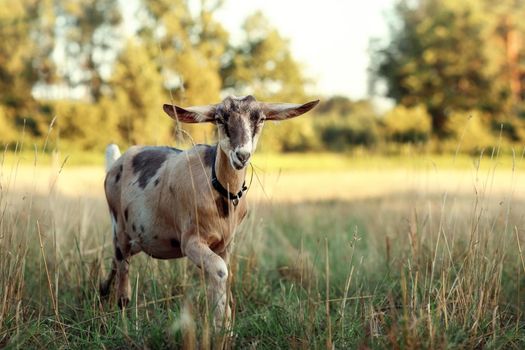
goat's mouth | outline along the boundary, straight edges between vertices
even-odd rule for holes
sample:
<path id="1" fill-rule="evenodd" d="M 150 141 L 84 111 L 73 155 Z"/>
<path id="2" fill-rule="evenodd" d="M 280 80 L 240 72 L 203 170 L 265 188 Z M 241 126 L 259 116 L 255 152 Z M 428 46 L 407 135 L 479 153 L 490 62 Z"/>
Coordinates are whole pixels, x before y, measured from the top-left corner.
<path id="1" fill-rule="evenodd" d="M 230 155 L 229 158 L 231 166 L 236 170 L 241 170 L 246 167 L 247 163 L 248 165 L 248 160 L 244 162 L 238 159 L 235 153 L 236 152 L 230 151 Z"/>

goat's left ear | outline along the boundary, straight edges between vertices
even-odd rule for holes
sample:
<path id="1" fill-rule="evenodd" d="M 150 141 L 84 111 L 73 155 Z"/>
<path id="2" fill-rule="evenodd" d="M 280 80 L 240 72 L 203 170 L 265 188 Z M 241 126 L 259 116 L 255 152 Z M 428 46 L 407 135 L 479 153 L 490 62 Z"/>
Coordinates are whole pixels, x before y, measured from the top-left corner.
<path id="1" fill-rule="evenodd" d="M 163 109 L 171 118 L 185 123 L 194 123 L 209 122 L 213 122 L 216 108 L 216 105 L 196 106 L 184 108 L 175 105 L 163 104 Z"/>
<path id="2" fill-rule="evenodd" d="M 319 100 L 315 100 L 304 104 L 278 103 L 259 103 L 266 117 L 266 120 L 283 120 L 293 118 L 301 115 L 309 111 L 316 106 L 319 102 Z"/>

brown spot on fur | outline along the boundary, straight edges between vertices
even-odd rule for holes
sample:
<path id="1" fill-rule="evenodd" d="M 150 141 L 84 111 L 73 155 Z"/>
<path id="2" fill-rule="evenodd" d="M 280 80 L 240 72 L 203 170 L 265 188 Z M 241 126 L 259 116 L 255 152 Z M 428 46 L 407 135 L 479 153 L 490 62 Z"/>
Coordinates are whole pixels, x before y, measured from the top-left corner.
<path id="1" fill-rule="evenodd" d="M 118 183 L 121 177 L 123 171 L 123 167 L 122 163 L 119 167 L 119 168 L 118 172 L 115 178 L 115 183 Z"/>
<path id="2" fill-rule="evenodd" d="M 229 216 L 229 206 L 227 200 L 221 196 L 219 196 L 215 201 L 219 217 L 221 218 L 225 218 Z"/>
<path id="3" fill-rule="evenodd" d="M 204 166 L 210 167 L 214 165 L 217 150 L 217 146 L 207 146 L 206 144 L 207 148 L 205 151 L 203 160 Z"/>
<path id="4" fill-rule="evenodd" d="M 139 186 L 143 189 L 146 187 L 152 177 L 156 174 L 158 170 L 166 160 L 171 153 L 180 153 L 181 151 L 177 149 L 169 147 L 145 147 L 133 157 L 132 162 L 133 171 L 135 174 L 139 174 L 138 180 Z"/>
<path id="5" fill-rule="evenodd" d="M 119 247 L 116 247 L 115 252 L 115 254 L 117 261 L 122 261 L 124 258 L 122 253 Z"/>

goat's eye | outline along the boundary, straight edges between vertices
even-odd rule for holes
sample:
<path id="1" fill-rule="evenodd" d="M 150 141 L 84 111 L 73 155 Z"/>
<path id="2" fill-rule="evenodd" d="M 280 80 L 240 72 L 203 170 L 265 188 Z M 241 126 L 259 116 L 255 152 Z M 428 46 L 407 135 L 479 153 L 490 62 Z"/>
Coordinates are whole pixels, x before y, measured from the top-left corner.
<path id="1" fill-rule="evenodd" d="M 250 117 L 253 123 L 255 123 L 255 125 L 261 125 L 264 120 L 264 115 L 260 114 L 262 113 L 258 113 L 254 112 L 256 113 L 252 113 Z"/>
<path id="2" fill-rule="evenodd" d="M 216 118 L 215 121 L 218 125 L 223 125 L 225 124 L 224 120 L 220 118 Z"/>

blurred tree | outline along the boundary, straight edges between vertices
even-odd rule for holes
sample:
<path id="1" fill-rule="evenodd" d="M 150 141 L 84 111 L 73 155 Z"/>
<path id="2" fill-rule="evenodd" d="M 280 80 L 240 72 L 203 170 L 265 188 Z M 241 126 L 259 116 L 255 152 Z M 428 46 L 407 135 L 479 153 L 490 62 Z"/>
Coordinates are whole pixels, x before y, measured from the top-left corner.
<path id="1" fill-rule="evenodd" d="M 484 50 L 489 63 L 485 69 L 490 76 L 497 77 L 492 82 L 492 86 L 503 106 L 502 111 L 492 117 L 489 125 L 494 133 L 502 132 L 502 135 L 512 142 L 519 142 L 525 140 L 525 21 L 525 7 L 523 1 L 507 0 L 496 1 L 484 0 L 478 5 L 482 7 L 482 13 L 486 23 L 484 34 L 487 40 Z"/>
<path id="2" fill-rule="evenodd" d="M 351 101 L 348 97 L 340 96 L 332 96 L 320 102 L 319 106 L 314 110 L 319 114 L 334 115 L 342 117 L 348 117 L 352 114 L 361 114 L 376 115 L 372 104 L 369 100 L 365 100 Z"/>
<path id="3" fill-rule="evenodd" d="M 349 115 L 354 109 L 355 103 L 348 98 L 343 96 L 333 96 L 323 101 L 321 101 L 320 105 L 316 108 L 316 112 L 320 114 L 334 114 L 338 115 L 343 116 Z"/>
<path id="4" fill-rule="evenodd" d="M 374 70 L 376 77 L 385 80 L 387 87 L 387 95 L 403 105 L 410 107 L 423 104 L 432 116 L 433 131 L 442 137 L 446 132 L 446 119 L 450 111 L 463 111 L 473 109 L 495 112 L 501 111 L 503 101 L 495 93 L 493 87 L 494 76 L 487 70 L 488 60 L 484 51 L 485 39 L 483 35 L 485 23 L 480 8 L 475 1 L 458 2 L 450 0 L 420 0 L 415 2 L 406 0 L 401 0 L 396 8 L 397 22 L 391 26 L 391 42 L 386 46 L 376 50 L 374 56 Z"/>
<path id="5" fill-rule="evenodd" d="M 308 82 L 304 77 L 300 66 L 291 53 L 288 41 L 282 38 L 278 31 L 271 25 L 261 12 L 256 12 L 245 20 L 243 27 L 244 35 L 244 40 L 238 47 L 229 47 L 228 58 L 224 63 L 221 74 L 224 82 L 224 87 L 242 95 L 252 94 L 261 100 L 277 100 L 291 102 L 301 102 L 305 97 L 305 87 Z"/>
<path id="6" fill-rule="evenodd" d="M 121 15 L 118 0 L 55 0 L 60 24 L 56 29 L 60 36 L 64 51 L 64 56 L 63 60 L 66 64 L 61 67 L 60 73 L 70 87 L 84 86 L 88 88 L 89 98 L 96 102 L 102 97 L 104 86 L 104 72 L 109 72 L 116 53 L 115 47 L 119 46 L 120 38 L 118 27 L 121 22 Z"/>
<path id="7" fill-rule="evenodd" d="M 486 68 L 493 75 L 499 78 L 492 83 L 496 84 L 501 96 L 508 102 L 508 110 L 514 108 L 525 100 L 525 23 L 523 19 L 525 16 L 525 5 L 523 1 L 519 0 L 501 0 L 496 2 L 488 0 L 484 0 L 478 3 L 479 7 L 486 24 L 484 34 L 486 38 L 485 53 L 489 60 L 489 64 Z"/>
<path id="8" fill-rule="evenodd" d="M 56 24 L 56 17 L 54 0 L 42 0 L 38 2 L 37 16 L 34 20 L 31 36 L 35 39 L 35 50 L 32 54 L 32 64 L 33 68 L 36 72 L 38 78 L 37 83 L 44 83 L 48 84 L 56 81 L 56 72 L 57 68 L 52 56 L 56 43 L 56 36 L 55 32 Z"/>
<path id="9" fill-rule="evenodd" d="M 5 145 L 12 142 L 16 141 L 16 133 L 13 124 L 9 119 L 5 112 L 4 107 L 0 105 L 0 146 L 2 150 Z"/>
<path id="10" fill-rule="evenodd" d="M 447 121 L 446 127 L 451 137 L 447 142 L 449 144 L 444 146 L 450 150 L 457 149 L 462 152 L 473 154 L 479 154 L 480 150 L 490 151 L 497 146 L 497 140 L 490 132 L 488 125 L 489 117 L 486 113 L 474 110 L 473 111 L 459 112 L 452 112 Z"/>
<path id="11" fill-rule="evenodd" d="M 220 6 L 221 1 L 202 1 L 198 13 L 194 14 L 190 10 L 188 0 L 143 0 L 148 15 L 142 20 L 140 35 L 148 46 L 149 50 L 156 57 L 158 66 L 162 68 L 162 72 L 168 88 L 172 91 L 177 102 L 186 105 L 193 105 L 206 104 L 218 101 L 221 89 L 221 81 L 219 73 L 219 65 L 227 43 L 228 35 L 221 25 L 213 19 L 212 13 Z"/>
<path id="12" fill-rule="evenodd" d="M 139 34 L 161 73 L 164 80 L 164 85 L 167 89 L 163 103 L 171 100 L 175 103 L 184 106 L 214 103 L 219 101 L 222 84 L 220 74 L 220 65 L 228 40 L 228 34 L 219 22 L 215 21 L 213 14 L 221 5 L 222 1 L 201 1 L 199 6 L 189 6 L 189 0 L 143 0 L 143 5 Z M 189 133 L 175 135 L 178 142 L 208 142 L 213 136 L 213 128 L 209 125 L 178 125 Z M 164 117 L 169 120 L 163 113 L 160 104 L 157 111 Z M 187 139 L 186 135 L 191 135 L 192 140 Z"/>
<path id="13" fill-rule="evenodd" d="M 410 108 L 401 105 L 396 107 L 387 113 L 384 119 L 384 124 L 387 137 L 392 141 L 402 143 L 408 143 L 425 142 L 430 138 L 431 130 L 431 118 L 424 106 L 417 106 Z"/>
<path id="14" fill-rule="evenodd" d="M 113 124 L 117 120 L 121 138 L 130 145 L 134 144 L 159 143 L 168 141 L 170 120 L 162 111 L 162 105 L 165 101 L 163 87 L 163 79 L 154 61 L 151 57 L 145 46 L 128 39 L 127 44 L 118 57 L 110 83 L 113 94 L 112 98 L 104 102 L 114 102 L 109 114 L 115 116 L 107 121 Z"/>
<path id="15" fill-rule="evenodd" d="M 34 84 L 40 79 L 39 72 L 46 77 L 51 74 L 53 67 L 49 60 L 51 39 L 49 30 L 53 19 L 49 12 L 49 1 L 39 2 L 35 0 L 4 0 L 0 9 L 0 106 L 5 130 L 2 134 L 2 143 L 16 140 L 15 126 L 20 127 L 25 126 L 26 132 L 37 136 L 41 134 L 42 117 L 39 113 L 39 108 L 31 93 Z"/>
<path id="16" fill-rule="evenodd" d="M 377 116 L 372 105 L 369 100 L 352 101 L 346 97 L 336 96 L 321 102 L 320 106 L 316 111 L 319 115 L 318 121 L 314 124 L 325 147 L 330 150 L 335 151 L 344 151 L 349 149 L 353 146 L 360 146 L 371 147 L 375 145 L 379 138 L 378 121 Z"/>

